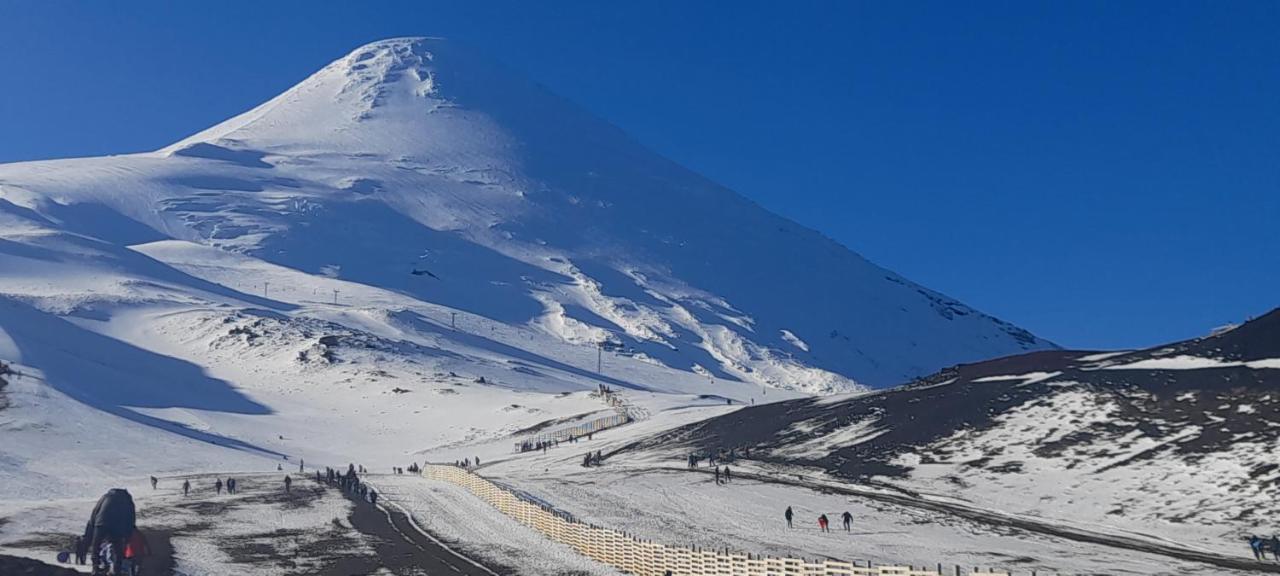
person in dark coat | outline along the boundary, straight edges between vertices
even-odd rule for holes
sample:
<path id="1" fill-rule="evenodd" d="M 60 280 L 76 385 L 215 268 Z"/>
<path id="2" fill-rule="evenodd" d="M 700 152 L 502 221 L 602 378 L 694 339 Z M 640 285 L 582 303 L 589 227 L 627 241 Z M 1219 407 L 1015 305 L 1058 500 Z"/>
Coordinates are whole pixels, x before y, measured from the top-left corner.
<path id="1" fill-rule="evenodd" d="M 75 555 L 75 563 L 78 565 L 85 565 L 86 562 L 88 543 L 83 536 L 77 536 L 75 540 L 75 545 L 74 549 Z"/>
<path id="2" fill-rule="evenodd" d="M 290 476 L 286 475 L 284 478 L 284 484 L 286 493 L 287 492 L 289 492 L 291 488 L 292 481 Z"/>
<path id="3" fill-rule="evenodd" d="M 785 510 L 784 515 L 788 528 L 793 528 L 793 518 L 794 514 L 792 509 L 789 505 Z"/>
<path id="4" fill-rule="evenodd" d="M 189 492 L 190 487 L 190 483 L 189 480 L 184 480 L 182 487 L 184 495 L 185 496 L 187 496 Z"/>
<path id="5" fill-rule="evenodd" d="M 83 539 L 88 545 L 87 550 L 91 557 L 91 564 L 96 574 L 104 561 L 113 568 L 119 566 L 121 553 L 125 542 L 136 529 L 136 509 L 132 498 L 127 490 L 116 488 L 108 491 L 99 500 L 95 506 L 88 521 Z M 101 559 L 97 551 L 104 548 L 104 543 L 109 545 L 110 557 Z"/>
<path id="6" fill-rule="evenodd" d="M 1263 542 L 1258 536 L 1252 535 L 1249 539 L 1249 544 L 1256 560 L 1262 560 L 1263 558 L 1262 546 Z"/>
<path id="7" fill-rule="evenodd" d="M 215 483 L 215 489 L 217 494 L 220 495 L 222 491 L 223 485 L 223 481 L 219 478 L 218 478 Z"/>
<path id="8" fill-rule="evenodd" d="M 151 485 L 153 490 L 157 489 L 158 480 L 155 476 L 151 476 L 150 479 Z"/>
<path id="9" fill-rule="evenodd" d="M 378 495 L 375 490 L 369 490 L 369 500 L 372 505 L 376 506 Z"/>
<path id="10" fill-rule="evenodd" d="M 842 520 L 844 529 L 848 532 L 852 530 L 851 529 L 852 515 L 846 510 L 842 515 Z"/>
<path id="11" fill-rule="evenodd" d="M 1271 539 L 1268 542 L 1273 554 L 1277 560 L 1280 560 L 1280 537 L 1273 535 Z"/>

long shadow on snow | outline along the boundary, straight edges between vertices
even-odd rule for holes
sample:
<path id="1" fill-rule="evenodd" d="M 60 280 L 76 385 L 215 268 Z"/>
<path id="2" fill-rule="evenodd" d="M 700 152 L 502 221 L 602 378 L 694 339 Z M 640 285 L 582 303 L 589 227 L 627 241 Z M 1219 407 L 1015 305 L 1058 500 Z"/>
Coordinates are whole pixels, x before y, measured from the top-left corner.
<path id="1" fill-rule="evenodd" d="M 603 381 L 624 388 L 639 390 L 648 390 L 645 387 L 577 367 L 519 348 L 514 347 L 482 336 L 461 331 L 450 330 L 414 312 L 404 311 L 396 314 L 396 318 L 404 322 L 412 329 L 425 334 L 434 334 L 470 346 L 491 351 L 527 362 L 567 372 L 590 379 Z"/>
<path id="2" fill-rule="evenodd" d="M 74 226 L 74 229 L 43 237 L 42 242 L 55 248 L 65 246 L 76 248 L 72 250 L 63 250 L 0 239 L 0 254 L 47 262 L 62 263 L 93 267 L 118 268 L 153 281 L 172 284 L 277 311 L 296 309 L 295 305 L 249 294 L 187 274 L 139 252 L 129 249 L 127 245 L 168 238 L 145 226 L 104 206 L 95 204 L 52 205 L 46 208 L 51 216 L 62 220 L 61 226 Z M 38 226 L 57 229 L 60 225 L 43 215 L 0 199 L 0 212 L 6 212 L 31 221 Z"/>
<path id="3" fill-rule="evenodd" d="M 139 413 L 131 408 L 183 408 L 251 415 L 271 414 L 271 409 L 246 397 L 226 382 L 206 375 L 200 367 L 182 360 L 158 354 L 88 330 L 64 319 L 15 300 L 0 297 L 0 325 L 15 343 L 23 363 L 40 369 L 51 386 L 71 398 L 100 410 L 138 423 L 176 433 L 196 440 L 239 449 L 271 454 L 277 453 L 237 440 L 193 429 L 182 424 Z"/>
<path id="4" fill-rule="evenodd" d="M 544 305 L 530 295 L 531 287 L 570 283 L 568 278 L 521 261 L 469 240 L 459 233 L 435 230 L 396 211 L 379 201 L 334 202 L 297 216 L 287 231 L 272 235 L 253 253 L 258 258 L 313 274 L 328 274 L 334 271 L 343 279 L 399 291 L 420 299 L 479 314 L 511 324 L 525 323 L 543 313 Z"/>

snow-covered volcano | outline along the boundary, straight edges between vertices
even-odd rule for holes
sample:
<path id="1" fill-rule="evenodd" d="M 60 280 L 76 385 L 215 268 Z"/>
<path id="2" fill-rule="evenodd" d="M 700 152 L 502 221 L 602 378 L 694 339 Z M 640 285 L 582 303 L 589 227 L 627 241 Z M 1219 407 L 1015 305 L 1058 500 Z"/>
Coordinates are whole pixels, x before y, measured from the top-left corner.
<path id="1" fill-rule="evenodd" d="M 245 270 L 235 284 L 192 285 L 190 268 L 177 280 L 169 250 L 130 249 L 172 239 L 210 246 L 307 273 L 383 289 L 510 326 L 531 327 L 539 336 L 582 346 L 604 343 L 621 354 L 708 376 L 815 393 L 894 383 L 963 361 L 1051 347 L 1050 343 L 885 270 L 821 235 L 762 209 L 744 198 L 640 146 L 616 128 L 530 82 L 443 39 L 405 38 L 371 43 L 332 63 L 285 93 L 250 111 L 155 153 L 0 165 L 0 292 L 59 315 L 122 301 L 205 298 L 190 292 L 234 291 L 287 299 L 287 288 Z M 361 305 L 358 296 L 312 289 L 309 299 Z"/>

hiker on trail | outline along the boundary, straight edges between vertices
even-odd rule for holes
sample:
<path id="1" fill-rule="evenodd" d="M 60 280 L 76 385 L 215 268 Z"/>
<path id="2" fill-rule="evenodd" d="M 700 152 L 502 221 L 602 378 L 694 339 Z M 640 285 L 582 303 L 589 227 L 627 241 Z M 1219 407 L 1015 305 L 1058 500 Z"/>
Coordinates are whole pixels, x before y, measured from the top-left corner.
<path id="1" fill-rule="evenodd" d="M 158 480 L 155 476 L 151 476 L 150 479 L 151 486 L 154 491 L 157 488 Z"/>
<path id="2" fill-rule="evenodd" d="M 220 478 L 216 480 L 215 485 L 215 489 L 218 495 L 220 495 L 222 491 L 223 486 L 223 482 Z"/>
<path id="3" fill-rule="evenodd" d="M 292 482 L 291 477 L 287 475 L 285 475 L 284 480 L 285 491 L 290 493 L 290 490 Z"/>
<path id="4" fill-rule="evenodd" d="M 717 466 L 714 473 L 714 480 L 717 485 L 721 485 L 721 472 L 719 467 Z"/>
<path id="5" fill-rule="evenodd" d="M 784 514 L 788 528 L 794 527 L 792 523 L 794 514 L 792 509 L 789 505 L 786 509 Z"/>
<path id="6" fill-rule="evenodd" d="M 852 516 L 849 511 L 845 511 L 842 515 L 842 520 L 844 529 L 848 532 L 851 531 Z"/>
<path id="7" fill-rule="evenodd" d="M 85 541 L 83 536 L 76 536 L 74 547 L 75 557 L 75 563 L 78 565 L 82 565 L 86 564 L 87 548 L 87 543 Z"/>
<path id="8" fill-rule="evenodd" d="M 95 574 L 99 573 L 105 564 L 109 574 L 119 573 L 122 552 L 125 542 L 136 529 L 136 511 L 132 497 L 125 489 L 110 489 L 101 497 L 95 506 L 88 521 L 82 541 L 86 546 L 87 553 L 91 555 L 91 563 Z"/>
<path id="9" fill-rule="evenodd" d="M 187 496 L 189 492 L 190 487 L 190 483 L 189 480 L 184 480 L 182 487 L 184 495 L 185 496 Z"/>
<path id="10" fill-rule="evenodd" d="M 228 494 L 235 494 L 237 487 L 237 481 L 233 478 L 228 478 L 227 482 L 226 482 Z"/>
<path id="11" fill-rule="evenodd" d="M 370 504 L 376 506 L 377 498 L 378 496 L 376 491 L 371 489 L 368 495 Z"/>
<path id="12" fill-rule="evenodd" d="M 123 551 L 124 560 L 122 563 L 125 569 L 124 574 L 132 576 L 132 575 L 141 573 L 141 567 L 143 559 L 151 554 L 148 542 L 142 532 L 136 528 L 126 542 Z"/>
<path id="13" fill-rule="evenodd" d="M 1257 535 L 1252 535 L 1249 539 L 1249 544 L 1256 559 L 1260 561 L 1263 560 L 1262 545 L 1262 541 Z"/>
<path id="14" fill-rule="evenodd" d="M 730 482 L 732 477 L 731 472 L 729 466 L 725 465 L 724 470 L 725 482 L 728 483 Z"/>
<path id="15" fill-rule="evenodd" d="M 829 532 L 829 521 L 826 515 L 823 514 L 818 517 L 818 522 L 821 532 Z"/>

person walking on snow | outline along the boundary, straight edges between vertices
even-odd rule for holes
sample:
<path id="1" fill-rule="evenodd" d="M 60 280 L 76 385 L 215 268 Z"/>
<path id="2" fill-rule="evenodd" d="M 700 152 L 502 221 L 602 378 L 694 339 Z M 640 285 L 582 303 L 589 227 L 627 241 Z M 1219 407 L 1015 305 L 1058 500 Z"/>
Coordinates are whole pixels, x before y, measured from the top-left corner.
<path id="1" fill-rule="evenodd" d="M 1280 537 L 1273 535 L 1269 542 L 1271 549 L 1277 560 L 1280 560 Z"/>
<path id="2" fill-rule="evenodd" d="M 731 477 L 732 479 L 731 472 L 729 466 L 726 465 L 724 468 L 724 475 L 726 484 L 730 482 L 731 482 Z"/>
<path id="3" fill-rule="evenodd" d="M 189 492 L 190 487 L 190 483 L 189 480 L 184 480 L 182 487 L 184 495 L 185 496 L 187 496 Z"/>
<path id="4" fill-rule="evenodd" d="M 372 506 L 376 506 L 378 495 L 376 491 L 371 489 L 369 492 L 369 500 Z"/>
<path id="5" fill-rule="evenodd" d="M 151 476 L 150 479 L 151 485 L 153 490 L 157 489 L 158 480 L 155 476 Z"/>
<path id="6" fill-rule="evenodd" d="M 721 469 L 717 466 L 714 473 L 714 479 L 716 484 L 719 485 L 721 484 Z"/>
<path id="7" fill-rule="evenodd" d="M 1256 560 L 1263 561 L 1262 550 L 1262 541 L 1257 535 L 1252 535 L 1249 539 L 1249 543 Z"/>
<path id="8" fill-rule="evenodd" d="M 292 481 L 290 476 L 286 475 L 284 478 L 284 483 L 286 493 L 290 492 Z"/>
<path id="9" fill-rule="evenodd" d="M 789 529 L 793 527 L 793 522 L 792 524 L 794 514 L 792 509 L 789 505 L 785 510 L 784 515 L 787 525 Z"/>
<path id="10" fill-rule="evenodd" d="M 847 533 L 851 531 L 852 515 L 846 510 L 842 515 L 843 526 Z"/>
<path id="11" fill-rule="evenodd" d="M 220 478 L 216 480 L 215 485 L 215 489 L 217 494 L 220 495 L 222 491 L 223 485 L 223 483 Z"/>
<path id="12" fill-rule="evenodd" d="M 829 532 L 829 522 L 827 516 L 823 514 L 818 517 L 818 522 L 821 532 Z"/>
<path id="13" fill-rule="evenodd" d="M 226 481 L 228 494 L 233 494 L 236 492 L 237 484 L 236 480 L 234 478 L 230 478 Z"/>

